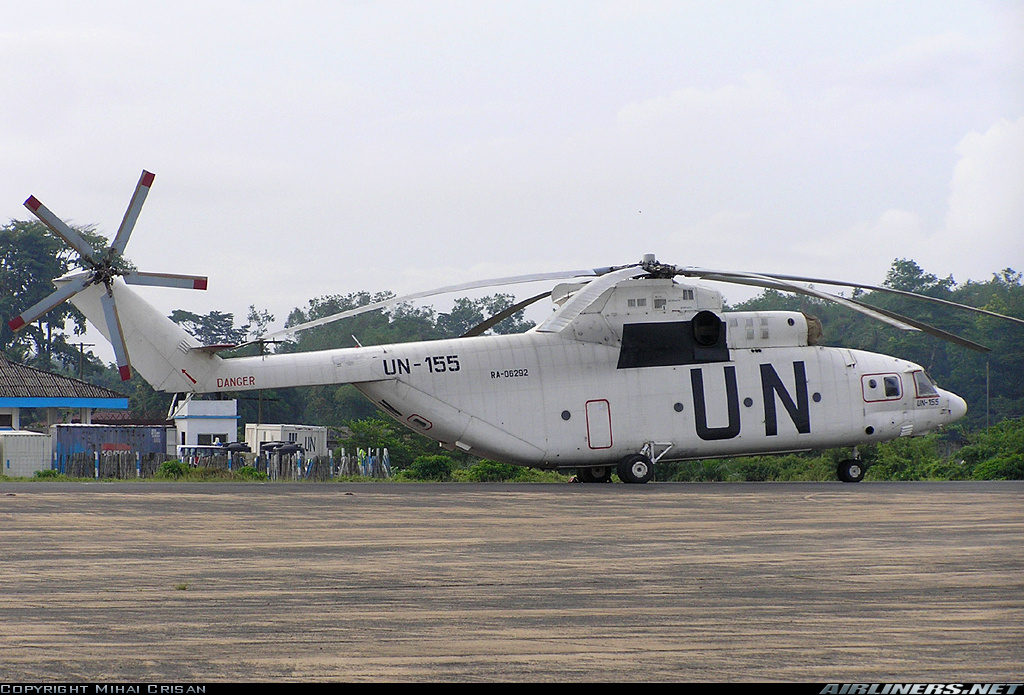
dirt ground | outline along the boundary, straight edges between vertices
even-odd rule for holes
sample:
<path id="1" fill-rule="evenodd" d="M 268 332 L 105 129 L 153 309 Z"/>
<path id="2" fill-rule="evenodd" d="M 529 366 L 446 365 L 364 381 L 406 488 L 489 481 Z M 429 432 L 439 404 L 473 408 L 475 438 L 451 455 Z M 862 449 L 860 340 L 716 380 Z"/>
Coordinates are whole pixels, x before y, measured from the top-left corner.
<path id="1" fill-rule="evenodd" d="M 1021 682 L 1024 664 L 1024 482 L 986 483 L 881 483 L 580 485 L 31 483 L 0 484 L 0 682 L 563 681 Z"/>

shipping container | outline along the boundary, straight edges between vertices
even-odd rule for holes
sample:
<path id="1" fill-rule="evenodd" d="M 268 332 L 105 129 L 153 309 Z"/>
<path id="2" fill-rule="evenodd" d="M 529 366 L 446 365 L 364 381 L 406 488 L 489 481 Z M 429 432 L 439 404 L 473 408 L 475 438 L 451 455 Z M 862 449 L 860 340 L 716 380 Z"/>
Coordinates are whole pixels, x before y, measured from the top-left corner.
<path id="1" fill-rule="evenodd" d="M 262 442 L 282 442 L 301 445 L 305 457 L 310 458 L 316 456 L 329 456 L 327 443 L 328 431 L 326 427 L 302 425 L 276 424 L 245 424 L 245 442 L 254 453 L 258 453 Z"/>
<path id="2" fill-rule="evenodd" d="M 19 430 L 0 432 L 0 459 L 3 475 L 10 477 L 33 477 L 36 471 L 50 469 L 52 461 L 51 456 L 50 437 L 44 434 Z"/>
<path id="3" fill-rule="evenodd" d="M 58 424 L 50 427 L 54 454 L 57 461 L 67 456 L 83 453 L 101 453 L 111 451 L 131 451 L 142 455 L 153 454 L 167 454 L 169 436 L 173 453 L 174 428 L 160 425 L 110 425 L 88 424 Z"/>

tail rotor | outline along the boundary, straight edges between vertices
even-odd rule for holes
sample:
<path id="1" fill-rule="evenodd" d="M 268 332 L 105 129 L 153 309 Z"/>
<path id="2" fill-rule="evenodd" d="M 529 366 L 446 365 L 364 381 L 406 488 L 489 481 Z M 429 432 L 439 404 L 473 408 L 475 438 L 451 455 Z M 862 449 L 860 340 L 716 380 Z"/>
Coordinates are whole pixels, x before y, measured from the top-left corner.
<path id="1" fill-rule="evenodd" d="M 66 276 L 57 281 L 57 290 L 10 321 L 11 330 L 18 331 L 90 286 L 102 284 L 106 291 L 101 298 L 107 333 L 113 346 L 118 369 L 122 380 L 131 379 L 131 366 L 124 335 L 119 319 L 112 284 L 118 277 L 129 284 L 206 290 L 207 277 L 138 271 L 124 258 L 123 254 L 155 177 L 152 173 L 144 170 L 113 241 L 105 251 L 99 252 L 77 232 L 64 222 L 32 195 L 24 204 L 47 228 L 62 239 L 79 254 L 84 271 Z"/>

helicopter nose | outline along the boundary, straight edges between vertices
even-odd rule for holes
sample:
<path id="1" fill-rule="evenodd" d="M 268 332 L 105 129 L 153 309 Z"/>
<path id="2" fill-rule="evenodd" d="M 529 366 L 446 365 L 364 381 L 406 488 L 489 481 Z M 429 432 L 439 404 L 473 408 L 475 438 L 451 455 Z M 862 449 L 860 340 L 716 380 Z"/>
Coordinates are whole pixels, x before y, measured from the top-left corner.
<path id="1" fill-rule="evenodd" d="M 967 411 L 967 405 L 965 400 L 959 396 L 951 392 L 947 392 L 949 418 L 948 422 L 952 423 L 963 417 Z"/>

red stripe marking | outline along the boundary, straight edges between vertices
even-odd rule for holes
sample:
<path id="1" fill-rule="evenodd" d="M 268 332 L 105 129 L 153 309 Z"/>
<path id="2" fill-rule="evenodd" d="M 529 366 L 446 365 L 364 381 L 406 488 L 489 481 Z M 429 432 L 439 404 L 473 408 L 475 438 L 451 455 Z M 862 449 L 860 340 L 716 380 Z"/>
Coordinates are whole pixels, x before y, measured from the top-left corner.
<path id="1" fill-rule="evenodd" d="M 147 187 L 151 187 L 154 179 L 155 179 L 155 174 L 144 170 L 143 173 L 141 185 Z"/>
<path id="2" fill-rule="evenodd" d="M 35 212 L 42 206 L 41 202 L 37 200 L 34 196 L 30 196 L 25 202 L 24 205 L 32 211 Z"/>
<path id="3" fill-rule="evenodd" d="M 119 370 L 120 376 L 122 381 L 130 380 L 131 376 L 131 370 L 129 365 L 119 366 Z"/>
<path id="4" fill-rule="evenodd" d="M 193 289 L 202 290 L 207 290 L 207 278 L 198 278 L 194 280 Z"/>
<path id="5" fill-rule="evenodd" d="M 16 331 L 25 325 L 25 322 L 22 316 L 19 316 L 9 321 L 9 326 L 12 331 Z"/>

